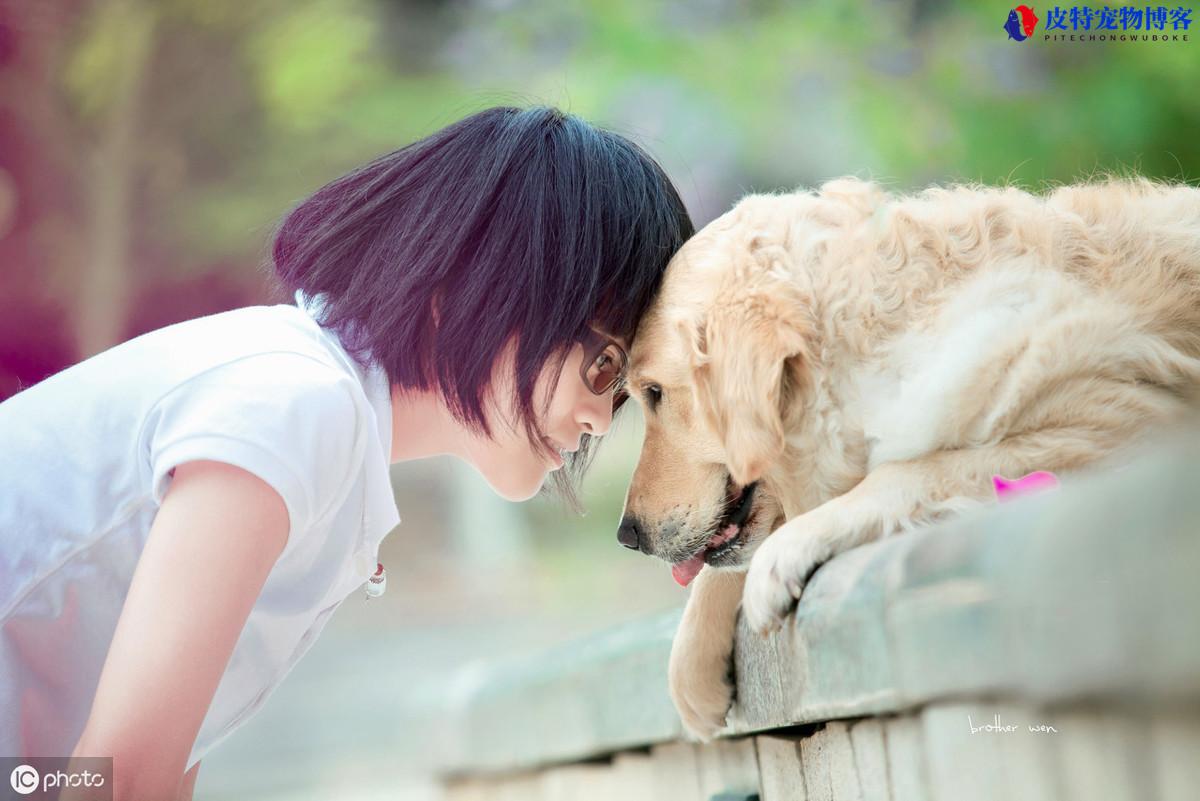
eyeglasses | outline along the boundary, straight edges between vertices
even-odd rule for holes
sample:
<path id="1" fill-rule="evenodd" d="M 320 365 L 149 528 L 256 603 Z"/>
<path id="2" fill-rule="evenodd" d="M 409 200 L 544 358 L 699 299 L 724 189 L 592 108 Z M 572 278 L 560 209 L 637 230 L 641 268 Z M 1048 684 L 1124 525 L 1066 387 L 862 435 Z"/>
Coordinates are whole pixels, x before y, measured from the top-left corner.
<path id="1" fill-rule="evenodd" d="M 628 363 L 627 353 L 613 340 L 600 334 L 589 328 L 579 341 L 584 346 L 584 356 L 580 369 L 580 375 L 585 385 L 593 394 L 600 395 L 615 387 L 613 406 L 614 413 L 626 399 L 627 395 L 624 391 L 624 379 Z"/>

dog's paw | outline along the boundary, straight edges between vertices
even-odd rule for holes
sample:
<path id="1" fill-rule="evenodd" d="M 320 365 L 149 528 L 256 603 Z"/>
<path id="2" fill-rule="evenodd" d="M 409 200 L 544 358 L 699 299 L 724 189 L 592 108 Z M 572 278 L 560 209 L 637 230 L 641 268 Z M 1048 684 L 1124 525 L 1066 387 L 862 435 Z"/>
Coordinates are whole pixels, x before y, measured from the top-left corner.
<path id="1" fill-rule="evenodd" d="M 786 617 L 791 613 L 802 592 L 807 580 L 825 559 L 813 546 L 817 541 L 815 536 L 804 536 L 803 532 L 784 526 L 765 539 L 752 557 L 743 593 L 742 612 L 750 629 L 764 636 L 780 629 Z"/>
<path id="2" fill-rule="evenodd" d="M 669 692 L 686 730 L 697 739 L 707 742 L 726 726 L 726 716 L 734 697 L 735 687 L 732 675 L 733 641 L 729 640 L 726 647 L 721 643 L 711 641 L 702 643 L 681 630 L 673 643 L 669 665 Z"/>

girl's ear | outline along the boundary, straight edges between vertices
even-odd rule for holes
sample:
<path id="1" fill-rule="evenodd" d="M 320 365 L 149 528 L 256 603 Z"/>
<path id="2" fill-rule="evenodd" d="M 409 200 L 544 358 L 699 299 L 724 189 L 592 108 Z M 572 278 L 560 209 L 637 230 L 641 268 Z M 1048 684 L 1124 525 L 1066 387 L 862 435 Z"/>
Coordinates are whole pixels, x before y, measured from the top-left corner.
<path id="1" fill-rule="evenodd" d="M 691 330 L 692 372 L 699 409 L 723 442 L 727 466 L 734 481 L 743 486 L 759 479 L 784 452 L 786 434 L 783 423 L 785 405 L 794 402 L 797 379 L 805 374 L 810 358 L 810 344 L 814 327 L 811 316 L 811 302 L 791 280 L 775 270 L 758 272 L 748 281 L 726 287 L 713 301 Z"/>

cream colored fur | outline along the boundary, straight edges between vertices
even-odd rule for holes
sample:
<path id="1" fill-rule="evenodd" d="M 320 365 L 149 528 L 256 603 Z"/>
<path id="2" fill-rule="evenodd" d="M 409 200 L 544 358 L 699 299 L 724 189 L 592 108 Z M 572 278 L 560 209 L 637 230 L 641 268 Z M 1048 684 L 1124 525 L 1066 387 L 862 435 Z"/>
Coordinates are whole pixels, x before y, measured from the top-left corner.
<path id="1" fill-rule="evenodd" d="M 1200 190 L 1139 179 L 1109 179 L 1032 195 L 1014 188 L 955 186 L 898 197 L 867 181 L 843 177 L 812 192 L 749 196 L 690 240 L 670 264 L 659 299 L 643 321 L 631 355 L 630 391 L 646 410 L 647 436 L 626 503 L 626 515 L 638 521 L 649 551 L 674 563 L 697 553 L 715 533 L 730 481 L 736 487 L 759 481 L 754 510 L 734 551 L 698 575 L 671 655 L 671 692 L 688 730 L 707 738 L 722 726 L 733 688 L 727 679 L 738 593 L 729 589 L 745 580 L 740 609 L 754 631 L 769 632 L 789 613 L 813 569 L 843 550 L 993 500 L 992 474 L 1016 477 L 1037 469 L 1068 473 L 1111 458 L 1137 443 L 1150 425 L 1173 419 L 1200 398 Z M 738 576 L 716 581 L 714 569 Z"/>

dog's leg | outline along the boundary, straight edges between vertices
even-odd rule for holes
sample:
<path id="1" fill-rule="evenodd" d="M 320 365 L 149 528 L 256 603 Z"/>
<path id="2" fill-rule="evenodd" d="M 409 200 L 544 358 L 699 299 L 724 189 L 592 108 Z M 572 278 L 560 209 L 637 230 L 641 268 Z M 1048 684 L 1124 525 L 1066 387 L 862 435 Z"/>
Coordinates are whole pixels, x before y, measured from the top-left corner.
<path id="1" fill-rule="evenodd" d="M 1122 431 L 1120 437 L 1082 426 L 1021 433 L 993 445 L 935 452 L 911 460 L 881 464 L 849 492 L 787 522 L 765 539 L 751 559 L 741 608 L 751 629 L 765 635 L 779 628 L 794 606 L 811 574 L 824 562 L 849 548 L 995 500 L 991 477 L 996 473 L 1014 477 L 1037 470 L 1064 471 L 1076 469 L 1108 455 L 1130 432 Z"/>
<path id="2" fill-rule="evenodd" d="M 706 741 L 725 725 L 726 714 L 733 699 L 734 685 L 731 674 L 738 604 L 741 598 L 746 575 L 744 571 L 717 570 L 705 565 L 692 584 L 691 593 L 673 642 L 669 664 L 669 691 L 685 728 L 699 739 Z"/>

